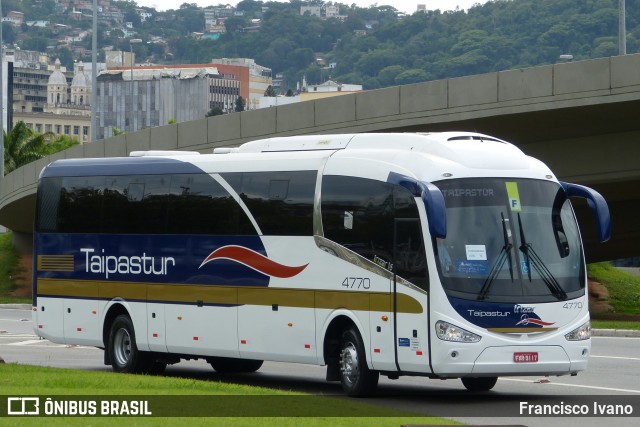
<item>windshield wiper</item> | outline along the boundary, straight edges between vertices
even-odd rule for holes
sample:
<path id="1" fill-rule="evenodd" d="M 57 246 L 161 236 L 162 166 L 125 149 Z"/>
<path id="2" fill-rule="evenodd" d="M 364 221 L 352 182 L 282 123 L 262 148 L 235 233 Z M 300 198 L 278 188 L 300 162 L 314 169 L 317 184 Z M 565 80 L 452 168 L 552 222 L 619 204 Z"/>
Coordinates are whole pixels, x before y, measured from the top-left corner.
<path id="1" fill-rule="evenodd" d="M 506 220 L 502 211 L 501 216 L 503 232 L 504 245 L 492 267 L 489 275 L 485 281 L 479 293 L 478 300 L 484 300 L 489 290 L 491 285 L 501 270 L 505 262 L 508 261 L 510 275 L 512 282 L 514 278 L 512 261 L 510 252 L 513 246 L 509 239 L 508 230 L 506 224 L 507 218 Z"/>
<path id="2" fill-rule="evenodd" d="M 521 244 L 519 248 L 525 255 L 525 261 L 528 266 L 532 266 L 536 269 L 541 278 L 554 296 L 560 300 L 566 300 L 568 296 L 567 295 L 553 275 L 533 248 L 530 243 L 526 242 L 524 231 L 521 220 L 520 213 L 518 213 L 518 220 Z M 527 270 L 529 282 L 532 280 L 531 271 L 530 267 Z"/>

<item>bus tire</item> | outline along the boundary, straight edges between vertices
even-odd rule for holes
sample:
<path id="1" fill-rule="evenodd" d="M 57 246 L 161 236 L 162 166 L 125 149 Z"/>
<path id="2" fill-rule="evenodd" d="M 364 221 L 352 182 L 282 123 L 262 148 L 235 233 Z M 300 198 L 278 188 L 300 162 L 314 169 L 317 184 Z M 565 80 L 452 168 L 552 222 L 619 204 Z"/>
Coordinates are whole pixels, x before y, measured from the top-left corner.
<path id="1" fill-rule="evenodd" d="M 488 391 L 492 389 L 496 385 L 498 377 L 467 377 L 465 378 L 461 378 L 461 380 L 466 389 L 470 391 Z"/>
<path id="2" fill-rule="evenodd" d="M 262 360 L 255 360 L 220 357 L 213 357 L 208 359 L 209 363 L 216 372 L 221 373 L 252 373 L 257 371 L 262 366 L 263 362 Z"/>
<path id="3" fill-rule="evenodd" d="M 377 386 L 379 378 L 379 372 L 368 369 L 363 341 L 357 329 L 353 327 L 343 332 L 340 343 L 340 354 L 339 358 L 340 380 L 343 390 L 350 396 L 358 397 L 365 396 L 372 394 Z"/>
<path id="4" fill-rule="evenodd" d="M 138 373 L 143 372 L 147 364 L 146 355 L 137 349 L 133 324 L 129 316 L 125 314 L 121 314 L 116 317 L 111 325 L 109 336 L 109 341 L 108 350 L 112 368 L 115 372 L 130 373 Z"/>

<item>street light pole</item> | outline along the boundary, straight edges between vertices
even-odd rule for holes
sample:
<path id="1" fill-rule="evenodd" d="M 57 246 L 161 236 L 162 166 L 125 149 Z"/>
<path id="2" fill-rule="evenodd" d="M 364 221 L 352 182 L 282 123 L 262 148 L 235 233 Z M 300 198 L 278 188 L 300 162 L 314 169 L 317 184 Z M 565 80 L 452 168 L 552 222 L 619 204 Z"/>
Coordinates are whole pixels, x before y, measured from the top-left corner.
<path id="1" fill-rule="evenodd" d="M 4 111 L 5 113 L 4 104 L 4 87 L 3 70 L 4 64 L 2 44 L 2 1 L 0 0 L 0 135 L 2 135 L 2 140 L 0 146 L 0 178 L 4 178 L 4 155 L 5 157 L 4 148 Z"/>
<path id="2" fill-rule="evenodd" d="M 134 124 L 134 96 L 133 92 L 134 88 L 133 77 L 133 68 L 134 64 L 133 53 L 133 45 L 142 43 L 142 39 L 130 39 L 130 99 L 130 112 L 131 110 L 130 119 L 130 131 L 135 131 Z"/>
<path id="3" fill-rule="evenodd" d="M 90 142 L 95 142 L 97 138 L 97 120 L 96 116 L 97 108 L 97 0 L 93 0 L 92 21 L 92 57 L 91 86 L 91 129 Z"/>
<path id="4" fill-rule="evenodd" d="M 619 0 L 619 55 L 626 55 L 626 9 L 625 0 Z"/>

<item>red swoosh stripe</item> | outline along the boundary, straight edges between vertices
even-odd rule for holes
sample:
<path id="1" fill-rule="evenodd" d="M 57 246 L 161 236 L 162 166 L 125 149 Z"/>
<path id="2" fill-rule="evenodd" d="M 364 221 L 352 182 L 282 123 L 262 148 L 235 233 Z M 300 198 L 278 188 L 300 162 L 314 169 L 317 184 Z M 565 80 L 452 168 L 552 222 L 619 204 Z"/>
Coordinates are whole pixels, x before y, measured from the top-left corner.
<path id="1" fill-rule="evenodd" d="M 555 324 L 555 322 L 546 322 L 538 319 L 532 318 L 527 318 L 527 319 L 519 321 L 516 325 L 526 325 L 530 323 L 531 323 L 542 326 L 549 326 Z"/>
<path id="2" fill-rule="evenodd" d="M 226 259 L 238 262 L 263 274 L 280 278 L 289 278 L 298 274 L 306 268 L 308 264 L 301 266 L 293 267 L 280 264 L 273 261 L 259 253 L 241 246 L 230 245 L 219 248 L 211 253 L 202 263 L 199 268 L 207 263 L 217 259 Z"/>
<path id="3" fill-rule="evenodd" d="M 556 322 L 547 322 L 537 319 L 532 319 L 530 318 L 528 319 L 529 323 L 532 323 L 543 326 L 549 326 L 554 324 Z"/>

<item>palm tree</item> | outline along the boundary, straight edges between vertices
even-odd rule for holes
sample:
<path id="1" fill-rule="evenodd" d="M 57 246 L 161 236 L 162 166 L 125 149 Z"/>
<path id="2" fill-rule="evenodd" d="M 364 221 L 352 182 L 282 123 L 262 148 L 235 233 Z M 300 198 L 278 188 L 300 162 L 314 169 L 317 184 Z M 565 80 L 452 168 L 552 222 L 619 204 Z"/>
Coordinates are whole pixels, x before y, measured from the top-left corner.
<path id="1" fill-rule="evenodd" d="M 45 135 L 35 133 L 27 127 L 25 123 L 20 120 L 13 128 L 10 132 L 4 134 L 4 162 L 5 174 L 9 173 L 23 165 L 39 159 L 45 156 L 44 151 L 45 143 Z"/>
<path id="2" fill-rule="evenodd" d="M 54 139 L 47 143 L 44 148 L 44 155 L 48 155 L 53 154 L 60 151 L 66 150 L 66 149 L 79 144 L 79 141 L 74 138 L 67 135 L 60 135 L 56 136 L 53 134 L 51 135 Z"/>
<path id="3" fill-rule="evenodd" d="M 43 134 L 35 132 L 28 128 L 24 122 L 20 121 L 13 128 L 10 132 L 4 134 L 4 162 L 5 174 L 9 173 L 18 168 L 24 165 L 79 143 L 78 141 L 65 136 L 56 137 L 51 131 Z"/>

